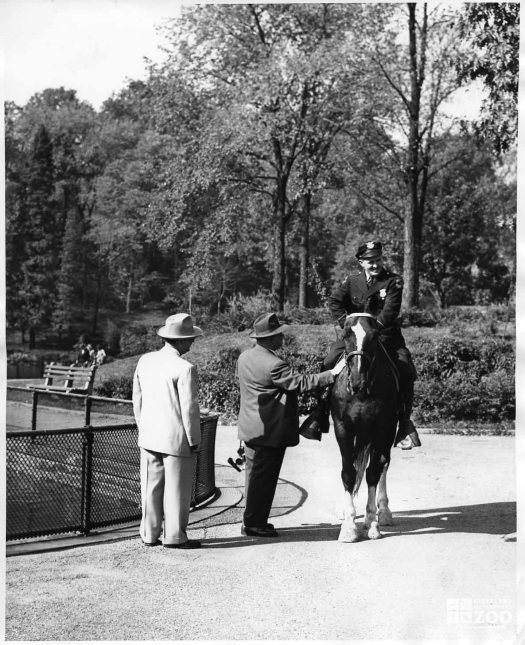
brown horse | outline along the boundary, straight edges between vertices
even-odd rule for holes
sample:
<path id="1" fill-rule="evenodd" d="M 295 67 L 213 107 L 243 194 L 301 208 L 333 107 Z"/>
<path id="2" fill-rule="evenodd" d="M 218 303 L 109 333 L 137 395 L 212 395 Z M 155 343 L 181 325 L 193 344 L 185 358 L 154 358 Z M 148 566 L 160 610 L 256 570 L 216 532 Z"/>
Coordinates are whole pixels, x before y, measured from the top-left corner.
<path id="1" fill-rule="evenodd" d="M 397 370 L 378 337 L 378 323 L 372 315 L 365 313 L 356 313 L 347 316 L 344 328 L 346 366 L 338 376 L 331 392 L 331 411 L 342 459 L 342 479 L 344 487 L 344 503 L 342 511 L 342 524 L 339 541 L 354 542 L 358 540 L 358 530 L 355 523 L 356 511 L 354 502 L 365 471 L 368 488 L 365 522 L 369 538 L 374 539 L 380 538 L 379 524 L 392 524 L 386 489 L 386 475 L 390 460 L 390 452 L 394 442 L 398 418 L 399 392 Z"/>

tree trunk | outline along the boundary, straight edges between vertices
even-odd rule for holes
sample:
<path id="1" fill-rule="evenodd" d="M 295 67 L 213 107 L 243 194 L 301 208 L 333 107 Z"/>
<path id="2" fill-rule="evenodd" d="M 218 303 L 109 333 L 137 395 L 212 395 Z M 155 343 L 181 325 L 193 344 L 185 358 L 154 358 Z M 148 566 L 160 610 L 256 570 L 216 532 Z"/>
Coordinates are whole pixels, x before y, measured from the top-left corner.
<path id="1" fill-rule="evenodd" d="M 304 227 L 301 234 L 300 245 L 300 265 L 299 288 L 299 307 L 304 308 L 308 307 L 308 281 L 309 251 L 309 234 L 310 220 L 311 198 L 311 193 L 307 192 L 304 199 Z"/>
<path id="2" fill-rule="evenodd" d="M 131 300 L 133 281 L 133 272 L 131 269 L 128 281 L 128 285 L 126 295 L 126 304 L 125 309 L 126 315 L 130 313 L 131 304 Z"/>
<path id="3" fill-rule="evenodd" d="M 404 224 L 404 262 L 403 271 L 404 285 L 402 307 L 407 308 L 417 307 L 419 298 L 419 265 L 421 241 L 422 217 L 424 206 L 418 195 L 418 185 L 420 170 L 419 166 L 420 134 L 419 130 L 421 85 L 424 69 L 418 69 L 417 48 L 417 36 L 416 3 L 409 3 L 409 52 L 410 74 L 409 126 L 408 145 L 408 162 L 406 172 L 409 196 L 409 205 Z M 426 20 L 422 25 L 426 27 Z M 423 65 L 424 55 L 421 59 Z"/>
<path id="4" fill-rule="evenodd" d="M 273 301 L 278 312 L 284 312 L 285 294 L 285 277 L 286 255 L 286 226 L 287 222 L 286 209 L 286 180 L 281 177 L 278 182 L 276 194 L 274 201 L 274 212 L 276 224 L 274 230 L 274 266 L 272 288 Z"/>
<path id="5" fill-rule="evenodd" d="M 100 302 L 101 286 L 101 280 L 102 274 L 101 269 L 99 263 L 97 274 L 97 285 L 95 297 L 93 317 L 92 324 L 92 334 L 96 335 L 97 331 L 98 319 Z"/>
<path id="6" fill-rule="evenodd" d="M 35 335 L 35 331 L 32 325 L 29 329 L 29 349 L 35 349 L 36 345 Z"/>

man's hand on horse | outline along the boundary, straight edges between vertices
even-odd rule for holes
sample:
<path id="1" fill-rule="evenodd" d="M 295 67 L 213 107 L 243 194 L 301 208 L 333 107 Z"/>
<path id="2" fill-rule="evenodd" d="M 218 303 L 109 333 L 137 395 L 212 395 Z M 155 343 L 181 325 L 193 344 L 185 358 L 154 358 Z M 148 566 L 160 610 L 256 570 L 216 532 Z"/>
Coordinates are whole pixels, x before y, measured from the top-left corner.
<path id="1" fill-rule="evenodd" d="M 335 366 L 330 370 L 334 377 L 338 375 L 343 369 L 346 365 L 346 362 L 344 358 L 341 358 Z"/>

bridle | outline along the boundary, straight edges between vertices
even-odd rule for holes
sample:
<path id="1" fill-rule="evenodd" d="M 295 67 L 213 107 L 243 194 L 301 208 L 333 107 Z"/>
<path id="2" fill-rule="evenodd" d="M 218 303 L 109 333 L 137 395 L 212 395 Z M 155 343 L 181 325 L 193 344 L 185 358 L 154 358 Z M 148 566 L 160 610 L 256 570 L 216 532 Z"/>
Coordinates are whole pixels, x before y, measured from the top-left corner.
<path id="1" fill-rule="evenodd" d="M 354 356 L 361 356 L 365 358 L 372 364 L 374 359 L 370 357 L 367 353 L 361 350 L 357 350 L 349 352 L 348 353 L 345 348 L 344 357 L 345 355 L 345 361 L 348 365 L 350 359 Z M 376 320 L 375 316 L 371 314 L 367 313 L 353 313 L 346 316 L 346 320 L 353 318 L 364 317 L 368 317 Z"/>
<path id="2" fill-rule="evenodd" d="M 365 384 L 366 382 L 366 390 L 367 394 L 370 394 L 374 381 L 374 377 L 369 379 L 370 374 L 374 366 L 376 360 L 376 356 L 371 356 L 366 352 L 362 350 L 356 350 L 348 352 L 345 348 L 344 354 L 345 362 L 348 368 L 347 377 L 347 389 L 352 392 L 350 377 L 351 375 L 350 364 L 353 358 L 357 356 L 360 356 L 368 361 L 368 368 L 366 371 Z M 350 314 L 345 318 L 369 317 L 375 319 L 375 318 L 372 314 L 364 313 L 357 314 Z"/>

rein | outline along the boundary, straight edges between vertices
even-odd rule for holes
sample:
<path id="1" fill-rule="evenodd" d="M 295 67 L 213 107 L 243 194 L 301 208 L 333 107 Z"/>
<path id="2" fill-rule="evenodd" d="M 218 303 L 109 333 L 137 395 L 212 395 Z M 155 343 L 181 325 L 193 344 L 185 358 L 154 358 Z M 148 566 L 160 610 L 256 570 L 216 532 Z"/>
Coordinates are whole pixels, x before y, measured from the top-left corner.
<path id="1" fill-rule="evenodd" d="M 361 350 L 357 350 L 349 352 L 345 350 L 344 354 L 346 363 L 348 368 L 347 377 L 347 390 L 353 394 L 353 390 L 351 386 L 351 379 L 350 381 L 351 371 L 349 365 L 351 359 L 355 356 L 360 356 L 367 359 L 369 362 L 370 366 L 366 373 L 366 391 L 367 395 L 370 395 L 373 386 L 374 380 L 369 378 L 369 376 L 375 363 L 375 357 L 371 357 L 370 355 L 365 352 Z"/>
<path id="2" fill-rule="evenodd" d="M 357 351 L 346 352 L 346 349 L 344 353 L 346 363 L 350 362 L 349 361 L 348 359 L 352 358 L 354 356 L 362 356 L 368 359 L 370 363 L 372 363 L 372 359 L 368 354 L 363 351 Z"/>
<path id="3" fill-rule="evenodd" d="M 345 362 L 348 366 L 353 356 L 361 356 L 365 358 L 369 361 L 370 366 L 367 372 L 366 387 L 367 393 L 369 396 L 374 383 L 374 378 L 369 379 L 368 377 L 374 366 L 376 361 L 376 356 L 372 357 L 362 350 L 357 350 L 349 352 L 344 351 Z M 392 376 L 393 376 L 397 391 L 399 392 L 400 388 L 400 379 L 399 370 L 390 356 L 383 343 L 378 339 L 378 345 L 384 354 L 391 369 Z M 348 369 L 347 382 L 347 387 L 348 391 L 352 391 L 350 383 L 350 369 Z"/>

